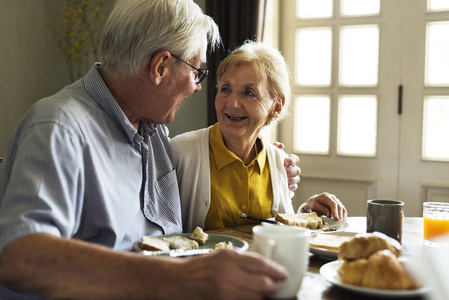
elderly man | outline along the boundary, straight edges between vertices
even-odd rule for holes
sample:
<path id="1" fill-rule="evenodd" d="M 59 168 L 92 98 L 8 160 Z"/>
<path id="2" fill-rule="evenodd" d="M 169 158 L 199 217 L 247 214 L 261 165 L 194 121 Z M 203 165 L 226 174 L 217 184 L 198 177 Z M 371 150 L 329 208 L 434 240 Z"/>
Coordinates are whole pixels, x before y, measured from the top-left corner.
<path id="1" fill-rule="evenodd" d="M 182 101 L 191 94 L 200 90 L 206 71 L 198 69 L 205 61 L 207 46 L 215 47 L 220 40 L 216 24 L 191 0 L 120 0 L 112 12 L 106 26 L 102 49 L 103 63 L 94 65 L 86 76 L 52 96 L 36 103 L 22 119 L 12 138 L 3 162 L 0 180 L 0 298 L 5 299 L 200 299 L 212 296 L 216 299 L 259 299 L 277 290 L 277 283 L 289 276 L 283 267 L 254 253 L 240 254 L 227 249 L 209 255 L 181 260 L 141 256 L 129 251 L 133 243 L 144 235 L 180 233 L 182 229 L 178 187 L 171 157 L 165 124 L 171 122 Z M 299 181 L 299 167 L 292 170 L 293 185 Z"/>

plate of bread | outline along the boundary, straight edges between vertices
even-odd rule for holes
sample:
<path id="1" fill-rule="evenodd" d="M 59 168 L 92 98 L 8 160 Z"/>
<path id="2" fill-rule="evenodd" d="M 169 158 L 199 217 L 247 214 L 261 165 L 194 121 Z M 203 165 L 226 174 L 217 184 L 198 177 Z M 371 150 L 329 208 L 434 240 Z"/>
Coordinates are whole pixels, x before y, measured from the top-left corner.
<path id="1" fill-rule="evenodd" d="M 341 231 L 339 232 L 329 232 L 321 233 L 314 235 L 310 238 L 309 245 L 310 252 L 322 258 L 330 260 L 336 260 L 338 257 L 339 248 L 343 243 L 352 239 L 357 233 L 351 232 L 345 232 Z"/>
<path id="2" fill-rule="evenodd" d="M 335 230 L 331 231 L 343 231 L 350 226 L 345 220 L 337 220 L 323 216 L 318 216 L 316 212 L 312 211 L 307 212 L 309 213 L 289 214 L 278 214 L 270 220 L 274 220 L 280 225 L 287 225 L 301 227 L 309 230 L 313 233 L 325 232 L 330 230 L 332 227 L 337 226 Z M 267 223 L 263 223 L 264 225 Z"/>
<path id="3" fill-rule="evenodd" d="M 248 248 L 248 242 L 235 238 L 223 235 L 205 233 L 200 227 L 196 227 L 192 233 L 173 234 L 153 237 L 154 236 L 144 236 L 138 241 L 134 243 L 133 248 L 134 251 L 149 255 L 152 255 L 152 252 L 163 255 L 172 252 L 199 250 L 210 250 L 201 252 L 206 253 L 225 248 L 234 250 L 240 252 L 246 251 Z"/>
<path id="4" fill-rule="evenodd" d="M 420 295 L 427 293 L 430 288 L 422 285 L 409 271 L 407 267 L 407 262 L 402 256 L 402 252 L 400 243 L 393 239 L 381 233 L 375 232 L 374 233 L 356 234 L 352 239 L 341 244 L 339 248 L 337 261 L 330 262 L 324 265 L 320 269 L 320 274 L 328 281 L 342 288 L 355 292 L 373 296 L 406 297 Z"/>

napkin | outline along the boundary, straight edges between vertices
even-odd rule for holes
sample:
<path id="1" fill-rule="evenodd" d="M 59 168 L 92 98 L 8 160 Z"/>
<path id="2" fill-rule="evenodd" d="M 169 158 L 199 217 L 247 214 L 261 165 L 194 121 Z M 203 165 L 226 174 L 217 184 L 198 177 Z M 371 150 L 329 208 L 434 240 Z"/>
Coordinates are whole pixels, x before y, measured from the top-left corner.
<path id="1" fill-rule="evenodd" d="M 449 235 L 441 238 L 437 241 L 441 243 L 442 247 L 433 247 L 423 246 L 423 250 L 420 255 L 412 259 L 410 265 L 409 263 L 410 271 L 425 285 L 431 287 L 426 299 L 433 300 L 445 300 L 449 299 L 449 279 L 447 271 L 449 268 Z"/>

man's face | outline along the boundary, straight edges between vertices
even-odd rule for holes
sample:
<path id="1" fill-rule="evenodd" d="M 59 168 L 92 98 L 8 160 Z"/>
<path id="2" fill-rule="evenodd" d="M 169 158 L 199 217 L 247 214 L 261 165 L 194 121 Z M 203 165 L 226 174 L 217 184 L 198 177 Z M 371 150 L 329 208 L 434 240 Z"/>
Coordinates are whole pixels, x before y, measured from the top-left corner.
<path id="1" fill-rule="evenodd" d="M 155 113 L 156 120 L 152 120 L 153 123 L 162 124 L 166 124 L 171 123 L 174 119 L 175 112 L 181 107 L 181 102 L 193 93 L 201 91 L 202 88 L 201 83 L 197 83 L 195 74 L 198 72 L 195 69 L 188 65 L 189 64 L 199 69 L 206 61 L 206 49 L 207 45 L 206 40 L 196 56 L 191 59 L 186 61 L 188 64 L 187 64 L 172 56 L 168 59 L 170 60 L 168 65 L 169 71 L 168 76 L 165 77 L 159 88 L 161 92 L 152 104 L 152 109 Z"/>

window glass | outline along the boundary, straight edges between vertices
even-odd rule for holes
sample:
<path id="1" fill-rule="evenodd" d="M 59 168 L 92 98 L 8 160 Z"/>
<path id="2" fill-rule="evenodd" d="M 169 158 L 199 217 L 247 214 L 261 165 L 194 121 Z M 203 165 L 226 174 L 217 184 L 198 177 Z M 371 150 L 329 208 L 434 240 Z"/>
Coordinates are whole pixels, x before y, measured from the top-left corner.
<path id="1" fill-rule="evenodd" d="M 346 95 L 344 96 L 340 96 L 338 106 L 338 122 L 337 145 L 337 153 L 343 155 L 373 156 L 376 154 L 377 122 L 377 100 L 376 96 L 368 95 Z"/>
<path id="2" fill-rule="evenodd" d="M 314 18 L 328 18 L 332 16 L 333 4 L 333 0 L 297 0 L 297 17 L 306 19 Z"/>
<path id="3" fill-rule="evenodd" d="M 294 145 L 295 151 L 301 152 L 321 154 L 327 154 L 329 151 L 329 144 L 330 96 L 300 96 L 295 99 L 294 108 L 294 134 L 295 132 Z"/>
<path id="4" fill-rule="evenodd" d="M 431 22 L 427 24 L 426 60 L 425 82 L 427 86 L 445 86 L 449 85 L 449 22 Z"/>
<path id="5" fill-rule="evenodd" d="M 341 16 L 361 16 L 374 15 L 378 15 L 380 11 L 380 0 L 362 0 L 364 1 L 356 0 L 341 0 Z"/>
<path id="6" fill-rule="evenodd" d="M 423 159 L 432 160 L 445 160 L 449 161 L 449 144 L 448 140 L 449 126 L 449 96 L 427 96 L 424 101 L 423 144 Z"/>
<path id="7" fill-rule="evenodd" d="M 340 74 L 339 83 L 343 86 L 377 86 L 378 78 L 379 31 L 379 30 L 377 25 L 360 26 L 341 26 L 340 45 Z"/>
<path id="8" fill-rule="evenodd" d="M 438 11 L 449 10 L 449 1 L 447 0 L 428 0 L 428 11 Z"/>
<path id="9" fill-rule="evenodd" d="M 331 67 L 332 45 L 332 29 L 329 27 L 320 27 L 316 28 L 301 28 L 297 30 L 296 37 L 296 53 L 295 57 L 296 61 L 295 72 L 296 83 L 300 85 L 330 86 L 331 81 Z"/>

